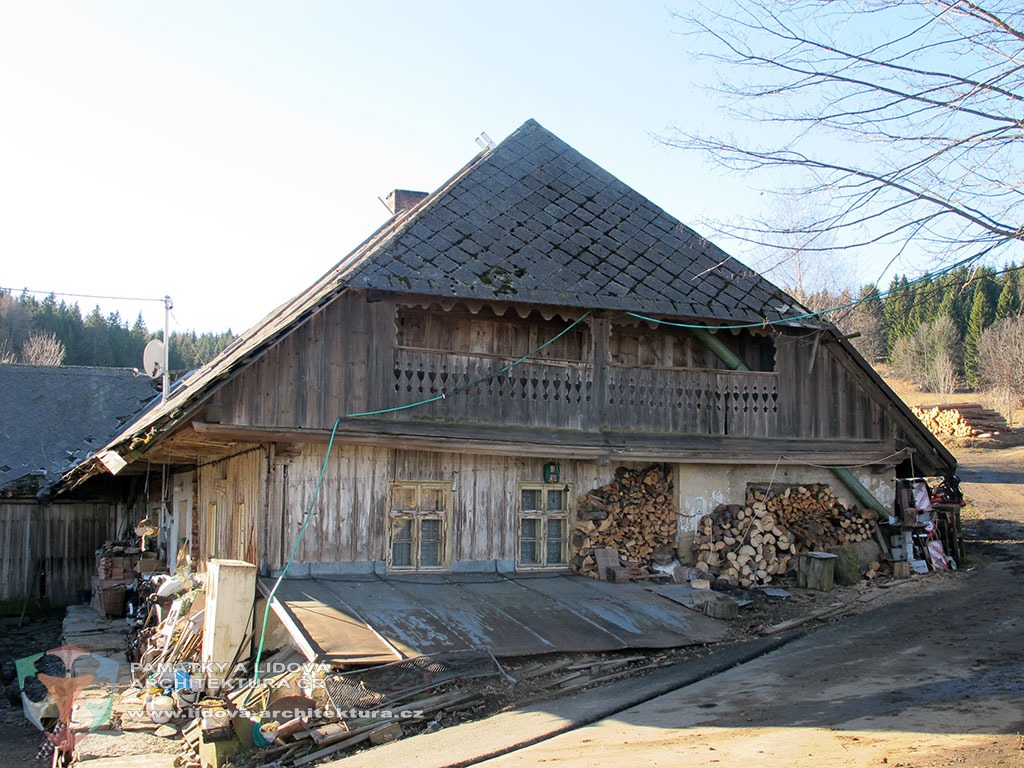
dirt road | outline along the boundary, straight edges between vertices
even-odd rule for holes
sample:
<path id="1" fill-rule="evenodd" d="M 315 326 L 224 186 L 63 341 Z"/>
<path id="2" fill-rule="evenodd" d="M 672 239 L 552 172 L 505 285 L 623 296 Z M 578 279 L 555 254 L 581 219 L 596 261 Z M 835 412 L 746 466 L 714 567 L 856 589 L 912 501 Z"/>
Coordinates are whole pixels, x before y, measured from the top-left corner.
<path id="1" fill-rule="evenodd" d="M 823 628 L 763 658 L 633 708 L 608 719 L 482 764 L 490 766 L 660 766 L 855 767 L 884 765 L 923 768 L 927 766 L 1024 766 L 1024 636 L 1019 625 L 1024 621 L 1024 484 L 1024 448 L 1001 451 L 962 451 L 962 480 L 980 518 L 967 523 L 972 561 L 983 559 L 969 572 L 915 578 L 882 606 Z"/>

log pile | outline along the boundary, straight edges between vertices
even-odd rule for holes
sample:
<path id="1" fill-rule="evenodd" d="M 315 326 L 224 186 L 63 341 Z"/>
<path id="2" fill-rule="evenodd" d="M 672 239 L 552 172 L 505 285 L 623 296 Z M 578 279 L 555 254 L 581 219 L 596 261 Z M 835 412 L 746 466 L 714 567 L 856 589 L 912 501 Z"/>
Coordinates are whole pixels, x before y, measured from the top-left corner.
<path id="1" fill-rule="evenodd" d="M 710 515 L 705 515 L 698 523 L 696 539 L 698 560 L 695 566 L 700 570 L 717 572 L 721 578 L 732 584 L 746 587 L 770 583 L 773 577 L 787 572 L 792 557 L 798 550 L 790 534 L 779 525 L 776 517 L 770 513 L 764 501 L 748 505 L 718 505 Z"/>
<path id="2" fill-rule="evenodd" d="M 616 550 L 623 565 L 629 568 L 631 575 L 638 576 L 651 560 L 656 550 L 667 548 L 674 550 L 676 535 L 676 511 L 673 499 L 671 474 L 667 467 L 659 464 L 637 470 L 619 467 L 612 482 L 583 494 L 577 501 L 576 519 L 573 523 L 571 568 L 583 574 L 600 580 L 607 577 L 600 573 L 594 549 L 607 548 Z"/>
<path id="3" fill-rule="evenodd" d="M 846 546 L 873 537 L 875 528 L 875 513 L 870 510 L 859 510 L 856 505 L 846 508 L 835 496 L 830 485 L 822 484 L 811 484 L 773 489 L 752 484 L 748 485 L 746 493 L 748 504 L 763 502 L 769 512 L 774 514 L 782 526 L 791 533 L 799 551 L 825 551 L 838 547 Z"/>
<path id="4" fill-rule="evenodd" d="M 827 550 L 872 538 L 875 526 L 874 513 L 846 507 L 836 499 L 830 486 L 819 484 L 772 489 L 752 484 L 747 487 L 745 504 L 720 505 L 698 522 L 696 537 L 698 569 L 716 573 L 728 582 L 745 587 L 768 584 L 777 576 L 786 573 L 794 556 L 801 551 Z"/>
<path id="5" fill-rule="evenodd" d="M 990 437 L 998 435 L 1009 430 L 1008 422 L 996 411 L 985 408 L 979 404 L 960 404 L 954 407 L 941 405 L 912 407 L 912 411 L 934 435 L 959 438 Z"/>

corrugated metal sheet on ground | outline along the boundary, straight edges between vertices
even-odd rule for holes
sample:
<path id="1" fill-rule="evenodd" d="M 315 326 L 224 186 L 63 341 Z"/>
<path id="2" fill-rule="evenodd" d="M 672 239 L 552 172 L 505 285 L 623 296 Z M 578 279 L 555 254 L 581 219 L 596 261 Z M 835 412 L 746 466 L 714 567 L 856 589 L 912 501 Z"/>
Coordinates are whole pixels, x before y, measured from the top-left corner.
<path id="1" fill-rule="evenodd" d="M 724 638 L 725 623 L 690 610 L 634 584 L 612 584 L 564 574 L 520 575 L 511 578 L 495 574 L 463 574 L 383 578 L 370 576 L 320 580 L 285 580 L 277 592 L 275 609 L 308 657 L 338 664 L 378 664 L 398 658 L 478 647 L 501 657 L 558 652 L 593 652 L 640 648 L 666 648 L 713 642 Z M 272 579 L 260 582 L 265 595 L 273 586 Z"/>

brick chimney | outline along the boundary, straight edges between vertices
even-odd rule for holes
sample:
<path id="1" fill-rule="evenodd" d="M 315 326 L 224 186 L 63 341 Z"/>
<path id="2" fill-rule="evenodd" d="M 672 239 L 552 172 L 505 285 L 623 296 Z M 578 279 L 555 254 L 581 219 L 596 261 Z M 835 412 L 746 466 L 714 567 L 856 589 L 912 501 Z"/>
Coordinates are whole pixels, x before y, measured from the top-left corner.
<path id="1" fill-rule="evenodd" d="M 428 193 L 401 189 L 395 189 L 387 196 L 386 205 L 393 215 L 397 215 L 403 213 L 413 207 L 428 196 Z"/>

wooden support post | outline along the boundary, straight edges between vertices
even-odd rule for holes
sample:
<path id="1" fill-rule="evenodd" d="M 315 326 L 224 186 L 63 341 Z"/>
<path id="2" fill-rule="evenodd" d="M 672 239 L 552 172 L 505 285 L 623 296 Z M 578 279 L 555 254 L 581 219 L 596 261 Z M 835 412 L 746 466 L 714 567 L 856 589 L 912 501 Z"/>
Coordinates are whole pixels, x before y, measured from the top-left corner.
<path id="1" fill-rule="evenodd" d="M 243 748 L 237 738 L 222 741 L 208 742 L 200 736 L 199 750 L 200 764 L 203 768 L 221 768 Z"/>

